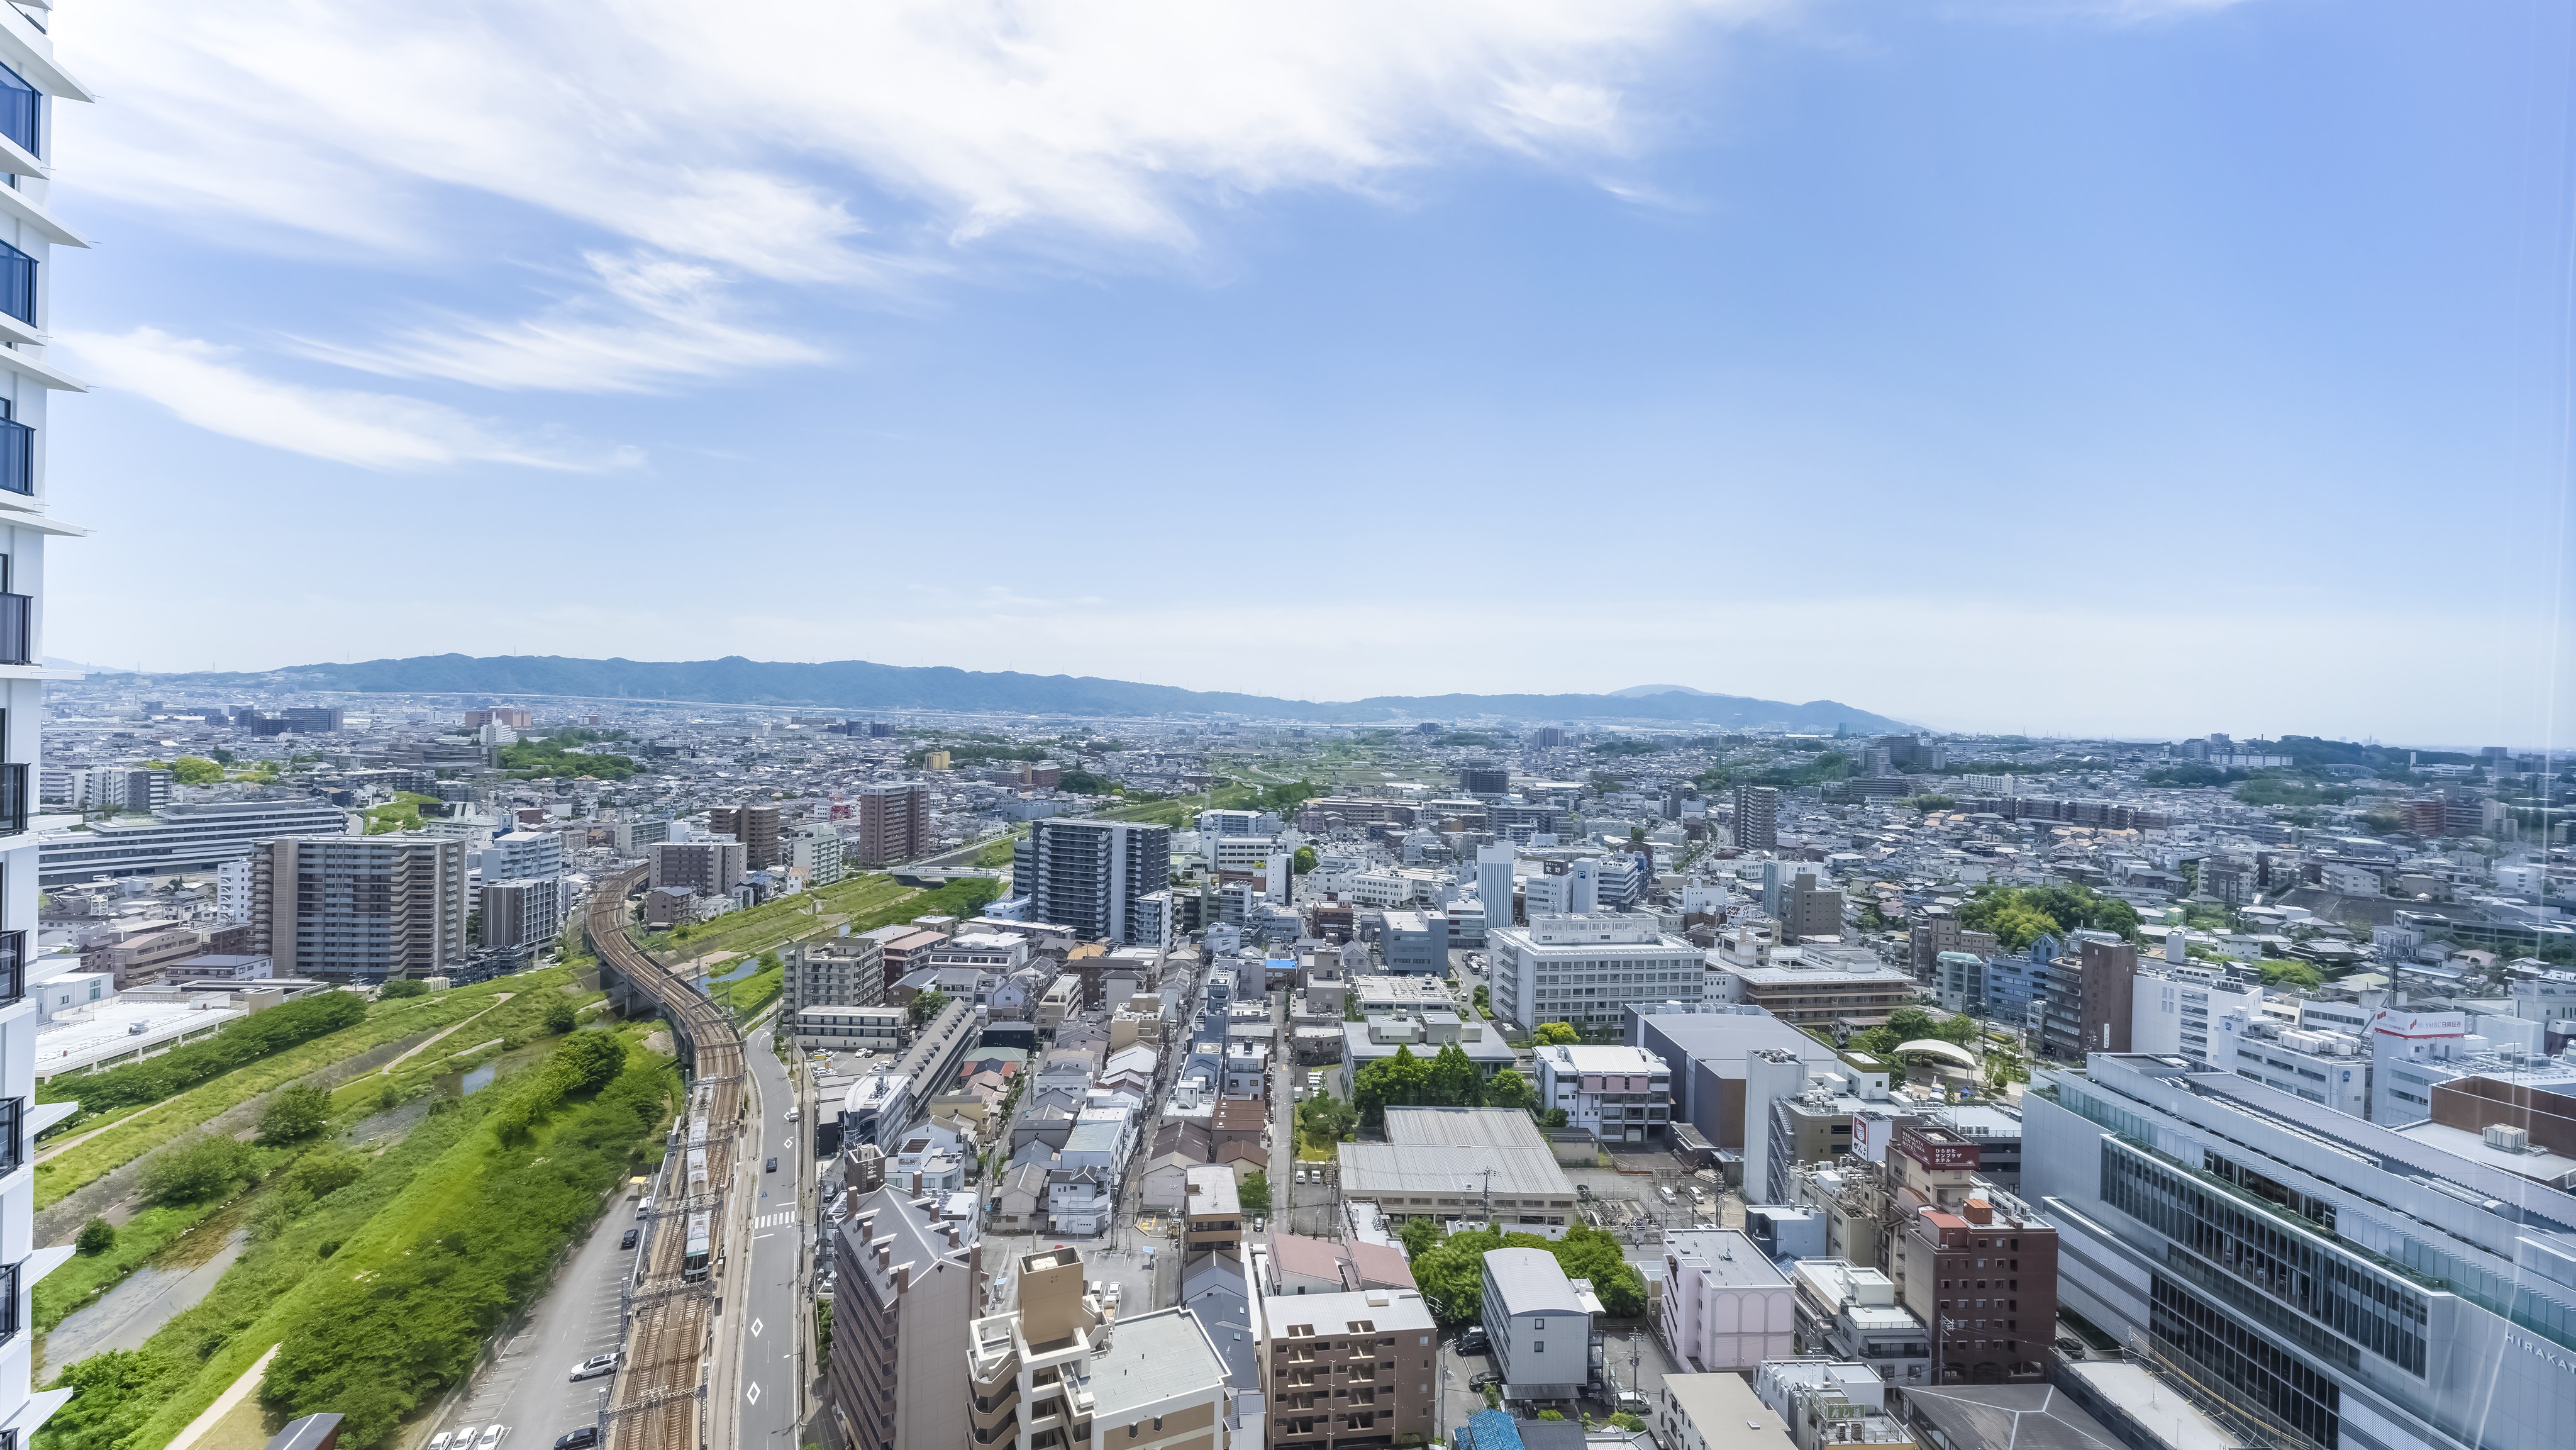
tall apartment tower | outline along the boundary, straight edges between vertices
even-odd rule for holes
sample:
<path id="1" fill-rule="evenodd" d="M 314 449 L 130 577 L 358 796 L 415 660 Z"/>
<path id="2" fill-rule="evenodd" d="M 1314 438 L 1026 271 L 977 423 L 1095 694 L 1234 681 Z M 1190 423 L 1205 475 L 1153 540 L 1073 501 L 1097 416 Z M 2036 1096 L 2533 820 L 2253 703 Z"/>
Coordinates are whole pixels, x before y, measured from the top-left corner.
<path id="1" fill-rule="evenodd" d="M 781 812 L 775 804 L 750 804 L 738 807 L 715 807 L 709 811 L 709 829 L 712 834 L 731 837 L 745 848 L 745 869 L 755 871 L 769 869 L 781 865 Z"/>
<path id="2" fill-rule="evenodd" d="M 928 784 L 916 781 L 872 783 L 861 787 L 858 794 L 858 856 L 862 866 L 882 866 L 903 862 L 925 853 L 931 845 Z"/>
<path id="3" fill-rule="evenodd" d="M 378 836 L 294 837 L 261 842 L 252 849 L 252 954 L 272 957 L 277 975 L 359 983 L 441 975 L 465 962 L 468 870 L 465 841 L 404 833 Z"/>
<path id="4" fill-rule="evenodd" d="M 1737 785 L 1734 792 L 1734 838 L 1736 847 L 1746 850 L 1775 850 L 1778 844 L 1777 827 L 1779 792 L 1776 787 Z"/>
<path id="5" fill-rule="evenodd" d="M 968 1330 L 984 1275 L 975 1221 L 936 1218 L 934 1198 L 915 1198 L 908 1189 L 889 1183 L 875 1191 L 834 1234 L 833 1338 L 827 1365 L 826 1404 L 844 1443 L 858 1450 L 955 1450 L 968 1444 Z"/>
<path id="6" fill-rule="evenodd" d="M 45 473 L 49 392 L 83 388 L 47 360 L 46 332 L 56 325 L 48 299 L 52 248 L 87 245 L 48 212 L 55 100 L 90 101 L 90 93 L 53 63 L 53 42 L 15 6 L 0 11 L 8 35 L 0 47 L 0 132 L 9 138 L 0 167 L 10 173 L 0 191 L 0 335 L 0 447 L 0 647 L 0 1251 L 14 1258 L 0 1269 L 0 1307 L 12 1352 L 0 1355 L 0 1433 L 22 1447 L 70 1396 L 68 1388 L 31 1393 L 32 1288 L 45 1273 L 71 1257 L 70 1249 L 33 1244 L 33 1173 L 18 1171 L 31 1161 L 33 1137 L 73 1111 L 72 1103 L 36 1105 L 33 1072 L 38 1006 L 26 983 L 40 872 L 37 840 L 27 829 L 39 769 L 45 537 L 75 531 L 50 519 Z"/>
<path id="7" fill-rule="evenodd" d="M 1015 888 L 1031 897 L 1030 919 L 1068 928 L 1082 938 L 1131 945 L 1151 945 L 1149 914 L 1138 905 L 1141 898 L 1168 888 L 1171 830 L 1163 825 L 1051 817 L 1032 824 L 1031 834 L 1015 847 Z"/>

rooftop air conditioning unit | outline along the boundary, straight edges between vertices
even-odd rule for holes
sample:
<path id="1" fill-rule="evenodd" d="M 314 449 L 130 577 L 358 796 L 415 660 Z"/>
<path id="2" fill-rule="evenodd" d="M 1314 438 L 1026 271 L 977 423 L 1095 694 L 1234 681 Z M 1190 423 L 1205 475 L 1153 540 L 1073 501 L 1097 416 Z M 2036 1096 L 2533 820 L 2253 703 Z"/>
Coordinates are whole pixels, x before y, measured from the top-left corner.
<path id="1" fill-rule="evenodd" d="M 2482 1137 L 2486 1146 L 2509 1153 L 2521 1153 L 2527 1151 L 2529 1134 L 2525 1128 L 2508 1124 L 2498 1123 L 2484 1127 Z"/>

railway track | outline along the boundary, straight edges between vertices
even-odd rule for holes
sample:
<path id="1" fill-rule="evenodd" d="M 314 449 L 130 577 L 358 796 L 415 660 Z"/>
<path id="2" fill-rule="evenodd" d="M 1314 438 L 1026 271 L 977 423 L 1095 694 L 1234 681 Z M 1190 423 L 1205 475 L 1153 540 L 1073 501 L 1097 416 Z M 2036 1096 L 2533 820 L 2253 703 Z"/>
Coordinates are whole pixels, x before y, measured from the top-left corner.
<path id="1" fill-rule="evenodd" d="M 590 901 L 586 932 L 605 965 L 660 1006 L 694 1063 L 689 1099 L 654 1183 L 646 1250 L 625 1290 L 625 1357 L 599 1431 L 604 1450 L 702 1450 L 710 1443 L 709 1378 L 717 1361 L 715 1337 L 730 1184 L 745 1101 L 744 1042 L 727 1014 L 629 940 L 626 903 L 646 874 L 640 867 L 604 882 Z"/>

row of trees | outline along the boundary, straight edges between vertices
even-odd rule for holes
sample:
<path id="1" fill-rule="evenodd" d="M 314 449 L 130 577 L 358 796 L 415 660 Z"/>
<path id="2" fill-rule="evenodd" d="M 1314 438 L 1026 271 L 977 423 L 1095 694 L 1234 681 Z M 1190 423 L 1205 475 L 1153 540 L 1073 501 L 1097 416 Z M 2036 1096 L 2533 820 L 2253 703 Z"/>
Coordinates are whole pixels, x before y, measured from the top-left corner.
<path id="1" fill-rule="evenodd" d="M 368 1005 L 353 993 L 323 992 L 280 1005 L 233 1024 L 201 1042 L 103 1072 L 55 1079 L 39 1088 L 39 1101 L 77 1100 L 86 1113 L 159 1102 L 237 1068 L 364 1020 Z"/>

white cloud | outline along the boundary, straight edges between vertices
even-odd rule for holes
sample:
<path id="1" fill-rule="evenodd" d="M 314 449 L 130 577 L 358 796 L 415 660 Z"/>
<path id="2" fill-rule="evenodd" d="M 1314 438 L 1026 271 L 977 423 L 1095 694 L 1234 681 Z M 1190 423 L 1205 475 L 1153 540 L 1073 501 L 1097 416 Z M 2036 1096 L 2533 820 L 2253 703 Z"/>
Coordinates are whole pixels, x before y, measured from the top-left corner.
<path id="1" fill-rule="evenodd" d="M 1113 244 L 1190 248 L 1196 201 L 1294 187 L 1358 187 L 1464 148 L 1499 146 L 1542 156 L 1581 156 L 1630 146 L 1636 121 L 1622 95 L 1656 64 L 1670 70 L 1693 31 L 1786 10 L 1794 0 L 1655 0 L 1624 6 L 1461 0 L 1394 7 L 1341 0 L 1289 6 L 1142 0 L 1101 6 L 974 0 L 712 6 L 690 0 L 604 0 L 536 6 L 479 0 L 439 7 L 287 0 L 244 10 L 142 0 L 66 11 L 59 31 L 68 57 L 109 94 L 71 165 L 85 184 L 145 204 L 404 254 L 473 242 L 434 202 L 437 187 L 469 188 L 548 210 L 629 242 L 786 282 L 864 279 L 889 260 L 1011 230 L 1042 230 Z"/>
<path id="2" fill-rule="evenodd" d="M 402 397 L 356 391 L 311 388 L 257 376 L 234 362 L 236 350 L 144 327 L 124 334 L 62 333 L 56 337 L 101 385 L 144 395 L 195 426 L 262 445 L 372 469 L 405 471 L 488 461 L 558 471 L 591 472 L 641 463 L 637 450 L 585 448 L 558 440 L 515 438 L 454 409 Z"/>
<path id="3" fill-rule="evenodd" d="M 797 340 L 726 320 L 727 293 L 712 269 L 645 256 L 586 255 L 599 284 L 597 291 L 576 293 L 537 317 L 501 323 L 454 313 L 428 325 L 405 326 L 380 344 L 340 344 L 306 340 L 304 350 L 319 358 L 383 375 L 447 378 L 488 387 L 600 392 L 643 391 L 674 379 L 714 377 L 745 368 L 822 360 L 822 350 Z"/>

